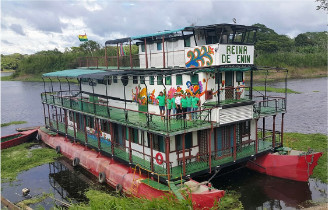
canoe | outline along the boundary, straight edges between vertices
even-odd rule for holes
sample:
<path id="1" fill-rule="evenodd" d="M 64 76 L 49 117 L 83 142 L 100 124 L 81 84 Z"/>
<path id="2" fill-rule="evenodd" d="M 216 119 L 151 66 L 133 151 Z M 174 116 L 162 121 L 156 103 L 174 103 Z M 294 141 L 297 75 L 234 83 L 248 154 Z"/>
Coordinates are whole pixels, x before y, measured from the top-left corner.
<path id="1" fill-rule="evenodd" d="M 36 137 L 37 133 L 38 130 L 36 129 L 32 130 L 30 130 L 22 132 L 20 132 L 13 134 L 1 137 L 1 149 L 5 149 L 21 144 L 33 139 Z"/>
<path id="2" fill-rule="evenodd" d="M 248 168 L 267 175 L 303 182 L 307 182 L 309 178 L 313 173 L 314 168 L 317 164 L 318 160 L 323 154 L 320 152 L 311 152 L 313 151 L 306 152 L 294 150 L 289 150 L 287 154 L 286 153 L 282 154 L 278 152 L 274 153 L 269 153 L 259 157 L 252 161 L 248 161 L 246 165 Z"/>

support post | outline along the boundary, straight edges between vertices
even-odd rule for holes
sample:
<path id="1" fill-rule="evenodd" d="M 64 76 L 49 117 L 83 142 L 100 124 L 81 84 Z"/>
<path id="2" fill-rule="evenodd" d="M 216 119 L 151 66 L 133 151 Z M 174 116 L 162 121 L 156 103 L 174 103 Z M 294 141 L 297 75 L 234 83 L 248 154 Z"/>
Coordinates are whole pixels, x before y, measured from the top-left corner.
<path id="1" fill-rule="evenodd" d="M 284 114 L 286 113 L 282 113 L 281 129 L 281 146 L 283 146 L 283 141 L 284 143 L 283 139 L 284 141 L 284 135 L 283 137 L 284 131 Z"/>
<path id="2" fill-rule="evenodd" d="M 73 116 L 72 117 L 73 123 L 74 137 L 74 143 L 76 143 L 76 131 L 75 122 L 76 120 L 75 119 L 76 113 L 72 112 Z"/>
<path id="3" fill-rule="evenodd" d="M 167 175 L 169 181 L 170 179 L 170 159 L 169 161 L 170 147 L 169 145 L 170 141 L 170 137 L 167 136 L 165 139 L 166 149 L 165 148 L 166 157 L 166 161 Z"/>
<path id="4" fill-rule="evenodd" d="M 108 69 L 108 62 L 107 51 L 107 47 L 105 44 L 105 61 L 106 69 Z"/>
<path id="5" fill-rule="evenodd" d="M 57 132 L 59 131 L 58 118 L 58 116 L 57 107 L 55 106 L 56 122 Z"/>
<path id="6" fill-rule="evenodd" d="M 255 154 L 259 153 L 258 152 L 258 119 L 256 119 L 256 122 L 255 131 L 256 129 L 255 134 L 255 148 L 256 146 L 255 150 Z"/>
<path id="7" fill-rule="evenodd" d="M 113 124 L 114 123 L 110 122 L 110 126 L 111 140 L 111 144 L 112 156 L 114 156 L 114 133 Z"/>
<path id="8" fill-rule="evenodd" d="M 150 133 L 149 134 L 150 139 L 150 143 L 151 157 L 151 171 L 155 170 L 154 169 L 153 162 L 153 142 L 152 135 L 154 134 Z"/>
<path id="9" fill-rule="evenodd" d="M 84 127 L 85 141 L 85 146 L 87 147 L 88 142 L 87 131 L 86 126 L 87 128 L 86 123 L 86 115 L 83 115 Z"/>
<path id="10" fill-rule="evenodd" d="M 210 131 L 209 136 L 208 142 L 208 146 L 209 152 L 208 150 L 209 156 L 209 173 L 211 173 L 211 156 L 212 158 L 211 153 L 211 140 L 213 129 L 213 125 L 211 122 L 211 129 L 208 131 Z"/>
<path id="11" fill-rule="evenodd" d="M 44 115 L 44 119 L 45 127 L 47 125 L 46 120 L 46 115 L 44 102 L 43 104 L 42 102 Z"/>
<path id="12" fill-rule="evenodd" d="M 237 125 L 236 123 L 233 127 L 233 131 L 234 129 L 233 134 L 233 156 L 235 162 L 236 160 L 236 158 L 237 154 L 236 156 L 237 151 L 236 153 L 237 149 L 236 151 L 236 125 Z"/>
<path id="13" fill-rule="evenodd" d="M 147 46 L 146 37 L 144 40 L 145 54 L 145 58 L 146 68 L 148 68 L 148 59 L 147 50 Z"/>
<path id="14" fill-rule="evenodd" d="M 264 141 L 265 135 L 265 117 L 263 117 L 263 128 L 262 135 Z"/>
<path id="15" fill-rule="evenodd" d="M 253 93 L 252 95 L 253 91 L 253 70 L 251 70 L 250 75 L 250 86 L 249 95 L 249 99 L 252 100 L 253 98 Z"/>
<path id="16" fill-rule="evenodd" d="M 120 66 L 119 63 L 119 51 L 118 42 L 117 45 L 117 66 L 118 70 Z"/>
<path id="17" fill-rule="evenodd" d="M 65 124 L 65 140 L 67 140 L 67 134 L 68 136 L 67 132 L 68 126 L 68 121 L 67 117 L 68 117 L 67 113 L 67 109 L 64 109 Z"/>
<path id="18" fill-rule="evenodd" d="M 127 126 L 128 132 L 129 136 L 128 134 L 129 148 L 129 160 L 131 164 L 132 162 L 132 149 L 131 145 L 132 137 L 132 128 L 128 127 Z"/>
<path id="19" fill-rule="evenodd" d="M 272 148 L 274 149 L 275 148 L 276 138 L 275 129 L 276 131 L 275 127 L 276 115 L 273 115 L 273 129 L 272 133 L 273 131 L 272 142 Z"/>
<path id="20" fill-rule="evenodd" d="M 163 58 L 163 68 L 165 68 L 165 55 L 164 42 L 164 36 L 162 36 L 162 44 Z"/>
<path id="21" fill-rule="evenodd" d="M 185 133 L 183 133 L 182 136 L 182 142 L 183 156 L 183 174 L 185 177 L 186 173 L 186 168 L 185 153 Z"/>
<path id="22" fill-rule="evenodd" d="M 130 54 L 129 52 L 130 58 L 130 64 L 131 70 L 133 68 L 132 55 L 131 41 L 130 39 L 129 42 L 129 46 Z"/>
<path id="23" fill-rule="evenodd" d="M 96 118 L 95 119 L 96 126 L 95 126 L 97 133 L 98 148 L 98 152 L 102 151 L 101 150 L 101 146 L 100 135 L 100 128 L 99 123 L 100 125 L 99 120 L 100 119 Z"/>

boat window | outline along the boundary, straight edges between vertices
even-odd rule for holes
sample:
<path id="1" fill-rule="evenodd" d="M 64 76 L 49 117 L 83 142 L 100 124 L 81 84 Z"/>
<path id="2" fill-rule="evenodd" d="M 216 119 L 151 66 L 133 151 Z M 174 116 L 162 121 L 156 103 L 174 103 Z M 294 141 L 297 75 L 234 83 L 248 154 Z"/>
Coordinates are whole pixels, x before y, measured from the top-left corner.
<path id="1" fill-rule="evenodd" d="M 138 129 L 134 128 L 129 128 L 131 129 L 131 135 L 132 133 L 131 140 L 133 143 L 138 143 L 139 145 L 139 140 L 138 136 L 139 138 L 138 133 Z M 129 129 L 127 126 L 126 128 L 126 138 L 128 141 L 129 137 Z"/>
<path id="2" fill-rule="evenodd" d="M 118 79 L 117 80 L 117 76 L 113 76 L 113 83 L 117 83 Z"/>
<path id="3" fill-rule="evenodd" d="M 183 85 L 182 75 L 181 74 L 177 74 L 179 75 L 176 75 L 176 85 Z"/>
<path id="4" fill-rule="evenodd" d="M 89 79 L 87 78 L 82 78 L 82 82 L 89 82 Z"/>
<path id="5" fill-rule="evenodd" d="M 163 85 L 163 76 L 157 76 L 157 85 Z"/>
<path id="6" fill-rule="evenodd" d="M 154 85 L 154 76 L 150 76 L 150 85 Z"/>
<path id="7" fill-rule="evenodd" d="M 215 84 L 221 83 L 222 81 L 222 73 L 220 72 L 221 73 L 216 73 L 215 76 Z"/>
<path id="8" fill-rule="evenodd" d="M 98 84 L 102 84 L 106 85 L 106 83 L 107 81 L 103 79 L 98 79 L 97 82 Z"/>
<path id="9" fill-rule="evenodd" d="M 185 47 L 190 47 L 191 46 L 190 37 L 186 38 L 185 37 L 184 43 Z"/>
<path id="10" fill-rule="evenodd" d="M 190 80 L 192 85 L 198 85 L 199 81 L 199 77 L 198 74 L 194 74 L 189 77 L 191 77 Z"/>
<path id="11" fill-rule="evenodd" d="M 165 85 L 171 85 L 171 76 L 166 76 L 165 79 Z"/>
<path id="12" fill-rule="evenodd" d="M 165 144 L 164 137 L 162 136 L 157 135 L 153 135 L 153 146 L 154 150 L 160 151 L 161 152 L 165 152 Z"/>
<path id="13" fill-rule="evenodd" d="M 247 31 L 245 38 L 245 43 L 249 44 L 253 44 L 255 42 L 255 38 L 256 30 L 250 30 L 252 31 Z"/>
<path id="14" fill-rule="evenodd" d="M 111 85 L 112 83 L 112 77 L 111 76 L 106 79 L 107 80 L 106 84 L 107 82 L 107 85 Z"/>
<path id="15" fill-rule="evenodd" d="M 216 31 L 207 31 L 206 34 L 207 32 L 206 40 L 206 44 L 213 44 L 218 43 L 218 38 L 215 32 Z"/>
<path id="16" fill-rule="evenodd" d="M 162 44 L 163 43 L 159 42 L 157 44 L 157 50 L 160 51 L 162 50 Z"/>
<path id="17" fill-rule="evenodd" d="M 110 133 L 110 129 L 109 122 L 106 120 L 101 120 L 101 129 L 103 132 Z"/>
<path id="18" fill-rule="evenodd" d="M 145 77 L 144 76 L 140 76 L 140 84 L 145 84 Z"/>
<path id="19" fill-rule="evenodd" d="M 240 123 L 240 127 L 241 135 L 244 136 L 248 136 L 250 133 L 250 121 L 246 121 L 242 123 Z"/>
<path id="20" fill-rule="evenodd" d="M 138 84 L 138 76 L 133 76 L 133 84 Z"/>
<path id="21" fill-rule="evenodd" d="M 143 44 L 139 45 L 141 46 L 141 52 L 145 52 L 145 45 Z"/>
<path id="22" fill-rule="evenodd" d="M 242 82 L 243 80 L 243 72 L 241 71 L 237 71 L 236 74 L 236 82 Z"/>
<path id="23" fill-rule="evenodd" d="M 190 132 L 188 133 L 186 133 L 185 136 L 185 149 L 190 149 L 192 146 L 192 133 Z M 179 135 L 177 135 L 175 136 L 176 144 L 176 150 L 178 151 L 183 149 L 182 146 L 182 138 L 183 138 L 182 136 L 183 134 Z"/>
<path id="24" fill-rule="evenodd" d="M 245 33 L 244 35 L 244 32 L 238 31 L 237 31 L 235 33 L 233 42 L 236 43 L 243 43 Z"/>
<path id="25" fill-rule="evenodd" d="M 92 117 L 87 117 L 87 126 L 90 128 L 94 128 L 94 118 Z"/>

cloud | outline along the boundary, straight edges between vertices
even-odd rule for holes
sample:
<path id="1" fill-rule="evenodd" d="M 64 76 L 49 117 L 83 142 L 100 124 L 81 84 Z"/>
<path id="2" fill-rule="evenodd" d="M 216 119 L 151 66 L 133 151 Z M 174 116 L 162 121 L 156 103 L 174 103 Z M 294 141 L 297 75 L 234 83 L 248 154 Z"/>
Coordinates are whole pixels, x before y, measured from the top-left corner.
<path id="1" fill-rule="evenodd" d="M 1 40 L 2 43 L 8 45 L 12 45 L 14 44 L 6 40 Z"/>
<path id="2" fill-rule="evenodd" d="M 80 43 L 76 35 L 87 33 L 89 39 L 99 42 L 103 45 L 105 41 L 126 36 L 133 36 L 171 29 L 176 29 L 193 24 L 200 25 L 206 25 L 218 23 L 232 23 L 233 18 L 237 18 L 237 24 L 250 25 L 257 23 L 263 24 L 281 34 L 285 34 L 293 37 L 301 33 L 312 31 L 326 31 L 326 12 L 316 10 L 317 3 L 312 0 L 273 0 L 269 1 L 249 0 L 220 1 L 216 0 L 210 1 L 184 1 L 180 0 L 162 1 L 158 0 L 148 1 L 103 1 L 79 0 L 63 1 L 59 0 L 47 1 L 31 1 L 2 1 L 2 7 L 1 26 L 3 39 L 11 43 L 20 43 L 12 45 L 2 42 L 2 53 L 9 53 L 15 52 L 24 53 L 34 53 L 41 50 L 49 50 L 56 48 L 63 50 L 67 47 L 78 46 Z"/>
<path id="3" fill-rule="evenodd" d="M 12 24 L 10 27 L 10 29 L 17 33 L 17 34 L 22 35 L 24 36 L 25 34 L 21 26 L 21 25 L 16 24 Z"/>

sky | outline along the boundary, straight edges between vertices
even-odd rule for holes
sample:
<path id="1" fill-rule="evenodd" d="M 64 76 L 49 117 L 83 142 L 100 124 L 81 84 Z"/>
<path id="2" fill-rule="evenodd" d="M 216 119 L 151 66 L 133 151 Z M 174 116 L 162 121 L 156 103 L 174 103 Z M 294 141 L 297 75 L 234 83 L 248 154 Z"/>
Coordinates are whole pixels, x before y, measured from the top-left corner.
<path id="1" fill-rule="evenodd" d="M 78 46 L 82 43 L 78 40 L 78 35 L 86 33 L 89 39 L 96 41 L 103 45 L 108 40 L 151 33 L 166 30 L 178 29 L 192 24 L 203 25 L 226 23 L 233 23 L 232 18 L 237 19 L 237 24 L 246 25 L 261 23 L 274 30 L 279 34 L 285 34 L 292 38 L 301 33 L 327 31 L 327 12 L 315 9 L 318 3 L 313 0 L 205 0 L 158 0 L 146 1 L 142 0 L 118 1 L 104 0 L 100 1 L 92 0 L 45 0 L 41 1 L 33 0 L 1 0 L 1 54 L 10 54 L 14 53 L 31 54 L 44 50 L 52 50 L 56 48 L 62 52 L 67 48 Z"/>

